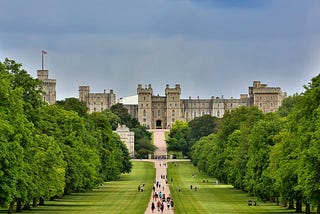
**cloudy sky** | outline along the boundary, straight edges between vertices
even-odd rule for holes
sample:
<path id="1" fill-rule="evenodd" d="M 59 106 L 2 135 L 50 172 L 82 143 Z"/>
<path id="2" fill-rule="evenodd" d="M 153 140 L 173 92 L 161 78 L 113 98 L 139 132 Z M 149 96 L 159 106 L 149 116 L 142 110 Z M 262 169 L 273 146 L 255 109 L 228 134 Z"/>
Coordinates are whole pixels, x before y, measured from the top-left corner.
<path id="1" fill-rule="evenodd" d="M 45 67 L 50 73 L 50 78 L 57 79 L 57 100 L 69 97 L 78 97 L 78 86 L 89 85 L 92 92 L 114 89 L 118 98 L 136 94 L 137 84 L 152 84 L 155 94 L 163 95 L 166 83 L 174 86 L 177 82 L 182 86 L 182 98 L 193 97 L 208 98 L 212 96 L 239 97 L 241 93 L 246 93 L 253 80 L 259 80 L 271 86 L 279 86 L 290 95 L 303 92 L 303 86 L 309 83 L 311 78 L 319 74 L 320 68 L 320 0 L 314 0 L 108 0 L 73 1 L 57 0 L 30 0 L 26 1 L 10 0 L 0 0 L 0 60 L 3 61 L 5 57 L 16 60 L 35 78 L 37 69 L 41 69 L 41 51 L 44 50 L 48 53 L 45 57 Z"/>

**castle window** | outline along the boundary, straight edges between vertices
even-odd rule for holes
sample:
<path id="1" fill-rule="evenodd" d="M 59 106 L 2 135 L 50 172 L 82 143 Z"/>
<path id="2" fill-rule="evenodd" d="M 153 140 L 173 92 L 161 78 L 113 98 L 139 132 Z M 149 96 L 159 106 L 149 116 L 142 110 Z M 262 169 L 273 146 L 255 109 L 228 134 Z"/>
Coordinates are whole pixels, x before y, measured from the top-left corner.
<path id="1" fill-rule="evenodd" d="M 146 122 L 146 118 L 143 118 L 143 122 Z"/>
<path id="2" fill-rule="evenodd" d="M 194 117 L 198 116 L 197 115 L 196 111 L 194 111 Z"/>
<path id="3" fill-rule="evenodd" d="M 220 116 L 220 111 L 218 109 L 217 114 L 218 119 Z"/>
<path id="4" fill-rule="evenodd" d="M 188 111 L 186 111 L 186 117 L 188 117 Z"/>
<path id="5" fill-rule="evenodd" d="M 158 110 L 158 116 L 162 115 L 161 114 L 160 110 Z"/>
<path id="6" fill-rule="evenodd" d="M 205 114 L 204 110 L 203 112 L 202 110 L 202 116 L 206 115 Z"/>
<path id="7" fill-rule="evenodd" d="M 175 111 L 173 109 L 172 111 L 172 115 L 174 118 L 175 114 Z"/>
<path id="8" fill-rule="evenodd" d="M 172 97 L 172 100 L 174 100 L 174 97 Z"/>
<path id="9" fill-rule="evenodd" d="M 146 117 L 146 110 L 143 111 L 143 116 Z"/>
<path id="10" fill-rule="evenodd" d="M 273 103 L 270 103 L 270 106 L 273 107 Z"/>
<path id="11" fill-rule="evenodd" d="M 172 120 L 173 124 L 175 121 L 175 119 L 173 117 Z"/>
<path id="12" fill-rule="evenodd" d="M 146 99 L 144 96 L 144 101 Z"/>

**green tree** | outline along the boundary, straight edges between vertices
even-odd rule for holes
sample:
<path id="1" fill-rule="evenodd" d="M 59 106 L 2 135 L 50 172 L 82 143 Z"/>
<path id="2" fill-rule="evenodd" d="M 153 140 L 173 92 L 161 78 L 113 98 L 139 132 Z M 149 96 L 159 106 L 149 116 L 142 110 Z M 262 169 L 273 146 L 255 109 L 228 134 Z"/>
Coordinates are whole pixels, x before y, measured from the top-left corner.
<path id="1" fill-rule="evenodd" d="M 267 200 L 273 197 L 276 197 L 276 192 L 274 191 L 272 179 L 267 172 L 267 170 L 269 163 L 269 156 L 271 147 L 275 145 L 274 136 L 278 134 L 282 129 L 283 125 L 279 118 L 276 114 L 270 113 L 263 119 L 257 121 L 253 127 L 251 132 L 248 137 L 249 145 L 248 151 L 249 159 L 246 166 L 247 170 L 245 177 L 246 189 L 251 195 L 257 196 L 263 200 Z"/>
<path id="2" fill-rule="evenodd" d="M 85 102 L 81 101 L 78 100 L 80 99 L 75 98 L 66 98 L 65 100 L 57 101 L 56 100 L 56 105 L 57 105 L 68 111 L 74 111 L 78 113 L 78 115 L 82 117 L 87 116 L 88 108 Z"/>
<path id="3" fill-rule="evenodd" d="M 0 141 L 0 203 L 7 206 L 10 202 L 8 213 L 12 213 L 13 206 L 16 198 L 21 197 L 26 193 L 21 191 L 18 186 L 20 181 L 25 177 L 25 167 L 22 142 L 23 143 L 26 129 L 25 124 L 28 123 L 23 112 L 23 103 L 22 94 L 23 90 L 18 88 L 12 90 L 11 83 L 11 77 L 7 71 L 6 73 L 5 66 L 0 62 L 0 129 Z"/>

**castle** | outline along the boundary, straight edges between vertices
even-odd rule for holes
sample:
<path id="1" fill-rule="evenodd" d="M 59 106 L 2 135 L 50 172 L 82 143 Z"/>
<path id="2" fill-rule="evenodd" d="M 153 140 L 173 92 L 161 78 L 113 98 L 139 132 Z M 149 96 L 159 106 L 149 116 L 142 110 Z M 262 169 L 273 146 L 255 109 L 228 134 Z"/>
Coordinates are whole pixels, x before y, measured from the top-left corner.
<path id="1" fill-rule="evenodd" d="M 56 100 L 56 80 L 54 79 L 50 79 L 48 78 L 49 74 L 49 71 L 47 70 L 37 70 L 37 76 L 40 81 L 41 79 L 41 86 L 42 90 L 46 93 L 43 96 L 43 100 L 48 103 L 51 104 L 55 104 Z"/>
<path id="2" fill-rule="evenodd" d="M 203 115 L 209 115 L 221 118 L 225 113 L 227 111 L 235 109 L 241 106 L 256 106 L 265 113 L 274 112 L 280 107 L 283 100 L 286 96 L 286 93 L 281 91 L 281 87 L 270 87 L 266 84 L 263 84 L 259 81 L 254 81 L 252 86 L 248 87 L 248 94 L 241 94 L 239 99 L 235 99 L 232 97 L 226 100 L 223 96 L 219 97 L 212 96 L 210 99 L 191 99 L 191 96 L 187 99 L 181 99 L 181 88 L 179 84 L 176 84 L 174 88 L 170 88 L 169 85 L 166 85 L 165 92 L 165 96 L 153 95 L 153 90 L 151 84 L 144 87 L 139 83 L 137 90 L 137 101 L 132 101 L 132 96 L 130 102 L 126 102 L 122 100 L 123 105 L 128 109 L 129 114 L 138 120 L 140 124 L 148 128 L 153 129 L 159 128 L 162 129 L 171 128 L 175 121 L 179 120 L 187 122 Z M 89 113 L 97 111 L 101 111 L 109 108 L 116 103 L 116 96 L 112 90 L 108 93 L 90 93 L 89 86 L 79 86 L 79 100 L 86 102 L 89 109 Z"/>
<path id="3" fill-rule="evenodd" d="M 187 99 L 181 99 L 181 87 L 177 83 L 174 88 L 170 88 L 167 84 L 165 90 L 165 96 L 153 95 L 153 90 L 151 84 L 144 87 L 139 83 L 137 90 L 137 101 L 134 97 L 130 97 L 130 102 L 121 101 L 128 110 L 129 114 L 140 122 L 140 124 L 148 128 L 153 129 L 159 128 L 164 129 L 170 128 L 178 120 L 187 122 L 203 115 L 209 115 L 221 118 L 228 111 L 243 106 L 256 106 L 265 113 L 274 112 L 281 106 L 283 100 L 286 96 L 286 93 L 281 91 L 281 87 L 270 87 L 266 84 L 263 84 L 259 81 L 253 81 L 253 85 L 248 88 L 248 94 L 241 94 L 239 99 L 230 98 L 226 100 L 223 96 L 219 97 L 212 97 L 208 99 L 191 99 L 191 96 Z M 89 113 L 102 111 L 109 108 L 113 105 L 117 103 L 116 99 L 116 95 L 112 89 L 107 94 L 105 89 L 103 93 L 90 93 L 90 86 L 79 86 L 79 100 L 83 101 L 87 104 Z M 48 70 L 38 70 L 38 77 L 42 82 L 41 86 L 45 92 L 43 99 L 50 104 L 54 104 L 56 100 L 56 79 L 48 79 Z"/>
<path id="4" fill-rule="evenodd" d="M 96 112 L 96 111 L 100 112 L 106 109 L 109 109 L 112 105 L 116 104 L 116 96 L 112 90 L 108 93 L 107 94 L 105 89 L 103 93 L 90 93 L 90 87 L 88 86 L 79 86 L 79 99 L 80 101 L 84 101 L 87 105 L 89 113 Z"/>
<path id="5" fill-rule="evenodd" d="M 138 105 L 125 105 L 128 109 L 132 116 L 135 110 L 137 112 L 137 118 L 140 124 L 152 129 L 159 128 L 163 129 L 172 127 L 175 121 L 179 120 L 187 122 L 197 117 L 205 115 L 209 115 L 221 118 L 225 113 L 227 111 L 243 106 L 256 106 L 264 112 L 267 113 L 276 111 L 281 106 L 282 100 L 286 97 L 286 93 L 282 92 L 279 87 L 268 87 L 267 84 L 263 84 L 259 81 L 254 81 L 252 86 L 249 87 L 249 94 L 241 94 L 239 99 L 229 98 L 231 99 L 225 99 L 223 97 L 212 97 L 209 99 L 190 99 L 180 99 L 181 92 L 181 88 L 179 84 L 176 84 L 174 88 L 170 88 L 168 84 L 165 89 L 165 96 L 154 96 L 151 84 L 145 87 L 139 84 L 137 89 L 138 99 Z"/>

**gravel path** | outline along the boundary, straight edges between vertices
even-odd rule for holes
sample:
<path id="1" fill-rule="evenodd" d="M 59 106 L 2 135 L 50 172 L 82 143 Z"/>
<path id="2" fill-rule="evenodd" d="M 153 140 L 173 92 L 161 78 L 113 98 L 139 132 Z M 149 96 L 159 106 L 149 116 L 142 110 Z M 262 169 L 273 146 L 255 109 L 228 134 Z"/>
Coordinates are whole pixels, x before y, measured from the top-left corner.
<path id="1" fill-rule="evenodd" d="M 170 193 L 169 184 L 166 184 L 166 180 L 161 178 L 161 176 L 166 176 L 167 166 L 167 160 L 165 159 L 158 159 L 153 162 L 155 162 L 156 174 L 156 180 L 161 184 L 160 188 L 156 188 L 156 191 L 160 192 L 160 191 L 166 195 L 166 198 Z M 155 157 L 163 155 L 167 155 L 167 151 L 166 147 L 165 136 L 164 130 L 153 130 L 154 136 L 154 145 L 159 148 L 155 151 Z M 156 201 L 154 201 L 152 196 L 152 194 L 147 208 L 145 212 L 145 214 L 152 214 L 151 205 L 153 201 L 156 207 L 153 213 L 161 213 L 161 211 L 158 211 Z M 163 213 L 168 214 L 173 214 L 174 212 L 173 208 L 170 207 L 168 210 L 167 206 L 167 203 L 164 203 L 164 209 Z"/>

